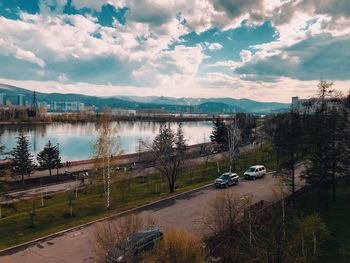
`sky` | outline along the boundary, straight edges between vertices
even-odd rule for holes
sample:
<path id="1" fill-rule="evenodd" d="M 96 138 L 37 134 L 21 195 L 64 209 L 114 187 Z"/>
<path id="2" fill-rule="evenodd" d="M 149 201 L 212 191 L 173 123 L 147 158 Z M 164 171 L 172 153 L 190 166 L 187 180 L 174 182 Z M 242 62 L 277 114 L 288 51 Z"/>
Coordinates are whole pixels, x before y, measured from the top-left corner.
<path id="1" fill-rule="evenodd" d="M 188 97 L 219 97 L 248 98 L 260 101 L 271 101 L 290 102 L 293 95 L 305 98 L 314 96 L 319 79 L 334 81 L 335 87 L 345 93 L 350 89 L 350 0 L 153 0 L 0 0 L 0 82 L 43 92 L 83 93 L 88 95 L 109 96 L 122 95 Z"/>

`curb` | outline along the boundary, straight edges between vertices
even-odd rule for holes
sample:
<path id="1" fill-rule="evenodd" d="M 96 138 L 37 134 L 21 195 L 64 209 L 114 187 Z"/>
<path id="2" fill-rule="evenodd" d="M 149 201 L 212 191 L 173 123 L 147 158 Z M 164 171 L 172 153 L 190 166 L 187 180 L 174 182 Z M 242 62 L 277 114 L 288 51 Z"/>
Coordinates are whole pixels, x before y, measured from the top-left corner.
<path id="1" fill-rule="evenodd" d="M 175 194 L 153 202 L 146 204 L 140 205 L 136 207 L 120 212 L 91 221 L 83 224 L 59 231 L 60 232 L 53 233 L 24 243 L 7 248 L 0 250 L 0 256 L 3 256 L 11 254 L 24 249 L 36 243 L 48 240 L 56 237 L 61 236 L 68 232 L 75 231 L 88 226 L 92 225 L 92 224 L 120 217 L 129 213 L 138 211 L 157 204 L 166 201 L 170 200 L 175 199 L 180 196 L 195 192 L 209 187 L 214 184 L 210 183 L 181 193 Z"/>

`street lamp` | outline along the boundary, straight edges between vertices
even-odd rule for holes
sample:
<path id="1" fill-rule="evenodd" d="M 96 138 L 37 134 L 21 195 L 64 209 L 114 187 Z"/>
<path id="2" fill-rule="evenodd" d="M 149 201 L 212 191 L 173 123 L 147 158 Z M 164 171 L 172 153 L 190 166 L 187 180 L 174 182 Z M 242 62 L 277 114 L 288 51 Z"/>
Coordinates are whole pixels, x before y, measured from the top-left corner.
<path id="1" fill-rule="evenodd" d="M 56 163 L 57 175 L 57 179 L 58 181 L 59 169 L 59 164 L 58 159 Z M 58 153 L 60 153 L 59 150 L 59 143 L 57 143 L 57 147 Z"/>

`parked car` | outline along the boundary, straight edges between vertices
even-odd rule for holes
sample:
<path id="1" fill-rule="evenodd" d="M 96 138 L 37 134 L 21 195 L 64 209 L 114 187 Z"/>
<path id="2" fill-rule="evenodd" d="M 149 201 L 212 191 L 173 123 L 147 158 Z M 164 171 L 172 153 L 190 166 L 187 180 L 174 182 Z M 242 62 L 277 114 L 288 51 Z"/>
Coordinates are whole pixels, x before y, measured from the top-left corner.
<path id="1" fill-rule="evenodd" d="M 262 165 L 257 165 L 253 166 L 249 167 L 244 174 L 245 179 L 250 179 L 255 180 L 257 178 L 261 178 L 265 177 L 266 173 L 266 168 Z"/>
<path id="2" fill-rule="evenodd" d="M 227 173 L 222 174 L 220 177 L 215 180 L 214 185 L 217 188 L 226 188 L 229 186 L 233 185 L 237 185 L 239 182 L 239 176 L 235 173 L 225 172 Z"/>
<path id="3" fill-rule="evenodd" d="M 129 237 L 125 240 L 108 251 L 106 257 L 106 262 L 109 263 L 130 262 L 134 262 L 135 258 L 137 258 L 143 252 L 150 250 L 154 247 L 156 241 L 162 239 L 163 234 L 157 227 L 152 229 L 139 231 Z"/>

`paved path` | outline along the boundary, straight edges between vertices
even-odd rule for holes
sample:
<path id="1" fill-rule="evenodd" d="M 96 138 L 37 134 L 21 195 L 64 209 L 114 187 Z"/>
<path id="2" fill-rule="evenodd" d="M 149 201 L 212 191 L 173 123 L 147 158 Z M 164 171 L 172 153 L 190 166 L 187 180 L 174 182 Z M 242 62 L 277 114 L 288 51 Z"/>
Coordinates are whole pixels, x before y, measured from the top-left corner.
<path id="1" fill-rule="evenodd" d="M 163 229 L 168 226 L 180 228 L 195 234 L 202 234 L 206 232 L 205 223 L 206 217 L 210 208 L 210 204 L 215 197 L 220 193 L 225 191 L 234 192 L 237 196 L 252 195 L 253 202 L 262 200 L 269 201 L 273 201 L 276 197 L 272 189 L 279 182 L 271 175 L 267 175 L 264 179 L 253 181 L 248 181 L 242 180 L 238 186 L 234 186 L 227 189 L 216 189 L 209 187 L 171 199 L 143 209 L 140 214 L 145 217 L 150 215 L 157 220 L 157 225 Z M 0 257 L 0 262 L 13 263 L 17 262 L 28 263 L 79 262 L 97 262 L 98 258 L 95 253 L 93 232 L 97 224 L 102 223 L 96 223 L 79 230 L 74 230 L 57 237 L 30 246 L 13 254 Z M 297 187 L 302 186 L 299 178 L 297 181 Z M 300 174 L 301 168 L 297 168 L 297 174 Z"/>
<path id="2" fill-rule="evenodd" d="M 88 163 L 90 164 L 83 164 L 73 165 L 69 167 L 65 167 L 59 168 L 59 174 L 64 174 L 66 171 L 71 173 L 75 172 L 79 172 L 89 170 L 93 168 L 93 163 Z M 46 177 L 49 176 L 49 170 L 35 170 L 29 177 L 25 175 L 24 179 L 27 180 L 27 179 L 36 178 Z M 11 181 L 21 181 L 21 176 L 16 176 L 11 178 Z M 52 176 L 55 177 L 56 177 L 57 171 L 56 169 L 52 169 Z"/>
<path id="3" fill-rule="evenodd" d="M 13 203 L 23 199 L 27 199 L 31 197 L 40 195 L 42 191 L 44 195 L 45 194 L 51 194 L 66 191 L 70 189 L 75 189 L 80 183 L 80 181 L 71 181 L 53 184 L 41 187 L 36 187 L 29 189 L 17 191 L 12 192 L 0 195 L 0 203 L 5 202 L 9 202 Z M 155 167 L 142 168 L 144 167 L 140 167 L 130 171 L 132 177 L 146 176 L 155 172 Z M 72 166 L 68 168 L 70 172 L 84 170 L 92 168 L 93 164 L 86 165 L 80 165 Z M 208 156 L 209 160 L 211 161 L 223 159 L 227 152 L 223 152 L 221 153 L 213 154 Z M 203 163 L 207 156 L 190 159 L 189 161 L 192 163 Z M 239 151 L 242 153 L 252 149 L 257 146 L 254 144 L 253 144 L 242 147 Z M 43 171 L 37 171 L 35 174 L 36 177 L 40 177 L 45 176 L 45 171 L 48 175 L 47 169 Z M 65 167 L 60 169 L 66 169 Z M 123 170 L 119 171 L 123 173 Z"/>
<path id="4" fill-rule="evenodd" d="M 79 180 L 77 181 L 72 181 L 63 183 L 48 185 L 50 186 L 38 187 L 26 190 L 18 191 L 0 195 L 0 203 L 12 203 L 17 202 L 24 199 L 28 199 L 37 196 L 41 196 L 41 194 L 44 196 L 66 191 L 78 188 L 82 186 Z M 85 180 L 85 184 L 89 184 L 89 180 Z"/>

